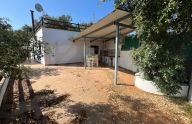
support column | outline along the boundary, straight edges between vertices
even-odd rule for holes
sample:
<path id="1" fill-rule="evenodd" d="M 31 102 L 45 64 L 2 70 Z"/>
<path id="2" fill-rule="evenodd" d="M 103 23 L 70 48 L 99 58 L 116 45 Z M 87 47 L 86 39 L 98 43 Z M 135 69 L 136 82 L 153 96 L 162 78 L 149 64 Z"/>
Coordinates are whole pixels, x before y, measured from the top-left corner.
<path id="1" fill-rule="evenodd" d="M 191 104 L 192 102 L 192 71 L 191 74 L 191 78 L 189 84 L 189 89 L 188 96 L 188 100 Z"/>
<path id="2" fill-rule="evenodd" d="M 115 62 L 114 75 L 114 85 L 117 85 L 118 71 L 118 58 L 119 44 L 119 26 L 117 23 L 116 28 L 116 33 L 115 46 Z"/>
<path id="3" fill-rule="evenodd" d="M 84 38 L 84 66 L 86 70 L 86 38 Z"/>

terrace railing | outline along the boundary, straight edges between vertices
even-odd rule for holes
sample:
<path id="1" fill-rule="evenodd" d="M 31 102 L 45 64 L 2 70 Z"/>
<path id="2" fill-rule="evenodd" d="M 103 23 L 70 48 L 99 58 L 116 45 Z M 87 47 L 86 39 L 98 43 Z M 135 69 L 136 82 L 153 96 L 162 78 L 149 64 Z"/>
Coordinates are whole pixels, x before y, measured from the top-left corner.
<path id="1" fill-rule="evenodd" d="M 71 31 L 75 31 L 79 32 L 86 29 L 87 28 L 89 27 L 85 25 L 75 24 L 77 23 L 72 23 L 64 22 L 56 20 L 46 17 L 42 17 L 40 21 L 36 24 L 35 29 L 35 31 L 37 31 L 42 27 L 50 28 L 59 29 L 67 30 Z"/>

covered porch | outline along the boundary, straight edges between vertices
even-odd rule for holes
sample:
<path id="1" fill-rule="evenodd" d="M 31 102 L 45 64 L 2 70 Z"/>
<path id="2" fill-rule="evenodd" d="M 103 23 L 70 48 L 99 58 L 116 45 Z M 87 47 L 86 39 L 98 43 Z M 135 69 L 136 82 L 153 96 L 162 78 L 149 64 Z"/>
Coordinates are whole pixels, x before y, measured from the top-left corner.
<path id="1" fill-rule="evenodd" d="M 95 59 L 95 65 L 97 66 L 100 64 L 107 64 L 113 67 L 114 65 L 114 85 L 116 85 L 118 81 L 117 77 L 118 67 L 118 60 L 120 56 L 120 43 L 122 39 L 122 37 L 128 34 L 129 33 L 134 31 L 134 26 L 133 28 L 132 20 L 130 14 L 126 11 L 117 9 L 90 27 L 83 31 L 72 40 L 75 42 L 84 42 L 84 64 L 85 68 L 89 65 L 89 61 L 87 61 L 91 58 Z"/>

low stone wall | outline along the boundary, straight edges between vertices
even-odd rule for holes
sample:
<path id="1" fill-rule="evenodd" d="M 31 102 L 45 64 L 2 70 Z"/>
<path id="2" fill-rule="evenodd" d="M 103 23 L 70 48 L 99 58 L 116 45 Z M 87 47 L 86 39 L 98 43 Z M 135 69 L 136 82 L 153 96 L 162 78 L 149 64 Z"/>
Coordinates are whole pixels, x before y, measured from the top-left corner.
<path id="1" fill-rule="evenodd" d="M 191 104 L 192 102 L 192 71 L 191 74 L 190 84 L 189 91 L 188 100 Z"/>
<path id="2" fill-rule="evenodd" d="M 4 96 L 5 93 L 9 82 L 9 80 L 11 78 L 7 77 L 9 78 L 5 78 L 3 77 L 0 82 L 0 106 L 1 106 Z"/>
<path id="3" fill-rule="evenodd" d="M 165 95 L 161 92 L 160 91 L 157 87 L 156 87 L 152 81 L 148 81 L 143 78 L 142 74 L 138 73 L 136 73 L 135 76 L 135 86 L 144 91 L 155 94 L 160 95 Z M 189 86 L 185 84 L 181 85 L 181 87 L 182 89 L 179 91 L 181 92 L 173 96 L 180 97 L 187 97 L 188 93 L 188 90 Z"/>

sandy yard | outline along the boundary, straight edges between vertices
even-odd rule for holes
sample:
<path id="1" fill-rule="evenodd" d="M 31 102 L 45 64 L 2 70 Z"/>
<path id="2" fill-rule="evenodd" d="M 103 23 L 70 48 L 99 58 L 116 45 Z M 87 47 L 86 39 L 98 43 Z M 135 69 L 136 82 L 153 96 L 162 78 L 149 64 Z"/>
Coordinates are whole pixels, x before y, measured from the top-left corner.
<path id="1" fill-rule="evenodd" d="M 150 94 L 142 91 L 134 87 L 134 74 L 122 69 L 118 73 L 119 82 L 117 86 L 113 86 L 113 69 L 105 67 L 101 68 L 85 69 L 79 64 L 60 66 L 45 66 L 38 64 L 29 65 L 32 69 L 32 76 L 30 77 L 30 81 L 16 81 L 9 90 L 12 91 L 12 102 L 4 105 L 4 108 L 12 108 L 7 113 L 14 113 L 9 116 L 10 118 L 15 119 L 14 121 L 2 120 L 1 123 L 15 122 L 16 123 L 22 122 L 27 123 L 51 123 L 68 124 L 72 123 L 77 124 L 81 123 L 84 124 L 186 124 L 190 123 L 189 119 L 186 116 L 182 107 L 183 102 L 179 100 Z M 19 117 L 15 116 L 19 114 Z M 30 119 L 32 118 L 38 118 L 36 119 Z"/>

